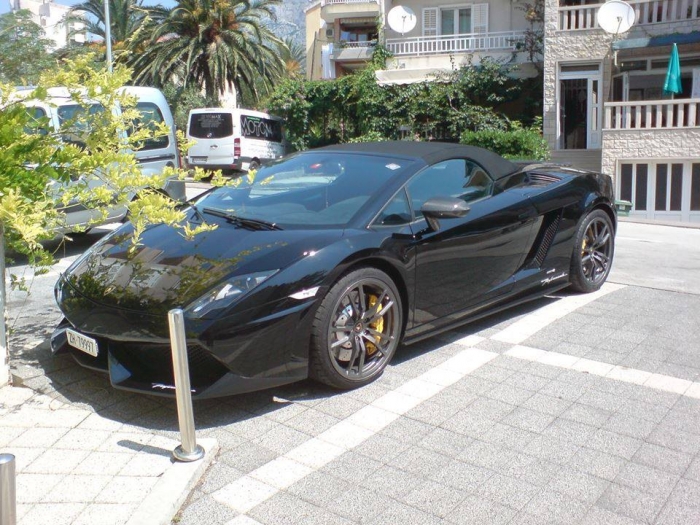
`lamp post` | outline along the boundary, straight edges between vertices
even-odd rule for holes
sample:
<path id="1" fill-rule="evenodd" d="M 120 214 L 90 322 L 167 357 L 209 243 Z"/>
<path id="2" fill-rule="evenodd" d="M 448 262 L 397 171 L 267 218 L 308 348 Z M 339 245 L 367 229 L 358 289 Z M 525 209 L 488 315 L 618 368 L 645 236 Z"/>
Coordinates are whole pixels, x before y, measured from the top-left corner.
<path id="1" fill-rule="evenodd" d="M 113 72 L 112 63 L 111 33 L 110 11 L 109 4 L 109 0 L 104 0 L 105 29 L 106 58 L 107 66 L 109 73 Z"/>

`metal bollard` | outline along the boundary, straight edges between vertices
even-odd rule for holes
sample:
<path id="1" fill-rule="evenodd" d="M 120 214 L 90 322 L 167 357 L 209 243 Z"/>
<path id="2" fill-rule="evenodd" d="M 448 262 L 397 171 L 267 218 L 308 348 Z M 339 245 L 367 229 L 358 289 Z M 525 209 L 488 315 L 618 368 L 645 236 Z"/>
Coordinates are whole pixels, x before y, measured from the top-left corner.
<path id="1" fill-rule="evenodd" d="M 193 409 L 192 405 L 190 380 L 184 319 L 184 315 L 182 309 L 173 309 L 168 312 L 171 345 L 174 373 L 174 378 L 181 442 L 173 451 L 173 456 L 176 460 L 187 462 L 199 460 L 204 456 L 204 449 L 196 443 Z"/>
<path id="2" fill-rule="evenodd" d="M 16 525 L 16 485 L 15 456 L 11 454 L 5 453 L 0 455 L 0 525 Z"/>

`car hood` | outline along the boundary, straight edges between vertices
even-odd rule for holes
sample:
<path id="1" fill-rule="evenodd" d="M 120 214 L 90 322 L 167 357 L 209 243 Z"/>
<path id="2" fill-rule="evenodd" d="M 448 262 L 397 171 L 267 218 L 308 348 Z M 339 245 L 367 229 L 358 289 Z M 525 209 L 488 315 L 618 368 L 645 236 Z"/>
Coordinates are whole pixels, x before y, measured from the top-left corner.
<path id="1" fill-rule="evenodd" d="M 126 224 L 96 244 L 75 262 L 64 275 L 61 286 L 66 284 L 85 298 L 102 305 L 141 311 L 159 315 L 173 308 L 186 307 L 214 286 L 232 276 L 271 270 L 283 270 L 306 255 L 341 239 L 343 230 L 247 230 L 222 221 L 217 229 L 197 235 L 193 240 L 184 239 L 181 231 L 165 225 L 158 225 L 145 230 L 137 247 L 132 245 L 133 229 L 130 224 Z"/>

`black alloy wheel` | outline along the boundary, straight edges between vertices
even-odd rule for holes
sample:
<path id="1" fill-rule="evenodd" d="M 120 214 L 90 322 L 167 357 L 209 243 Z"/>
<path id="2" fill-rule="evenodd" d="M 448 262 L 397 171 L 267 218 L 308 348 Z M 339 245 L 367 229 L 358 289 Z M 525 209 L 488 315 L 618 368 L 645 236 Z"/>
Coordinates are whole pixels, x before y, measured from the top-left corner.
<path id="1" fill-rule="evenodd" d="M 599 209 L 593 211 L 584 217 L 577 232 L 571 264 L 571 282 L 574 289 L 580 292 L 592 292 L 599 289 L 605 282 L 611 269 L 614 252 L 614 237 L 615 233 L 611 219 L 605 211 Z"/>
<path id="2" fill-rule="evenodd" d="M 312 335 L 312 345 L 310 363 L 310 375 L 316 380 L 337 388 L 348 389 L 366 385 L 379 377 L 392 358 L 399 343 L 402 326 L 402 307 L 399 293 L 390 277 L 375 268 L 362 268 L 345 276 L 332 287 L 322 302 L 316 314 Z"/>

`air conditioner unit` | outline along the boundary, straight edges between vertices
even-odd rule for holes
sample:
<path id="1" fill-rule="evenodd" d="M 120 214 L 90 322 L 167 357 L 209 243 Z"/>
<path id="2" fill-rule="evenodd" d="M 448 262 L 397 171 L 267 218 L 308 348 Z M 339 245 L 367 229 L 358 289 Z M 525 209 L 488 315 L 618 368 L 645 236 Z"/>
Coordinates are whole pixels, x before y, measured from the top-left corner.
<path id="1" fill-rule="evenodd" d="M 333 38 L 334 36 L 334 28 L 326 28 L 326 32 L 325 33 L 327 38 Z"/>

